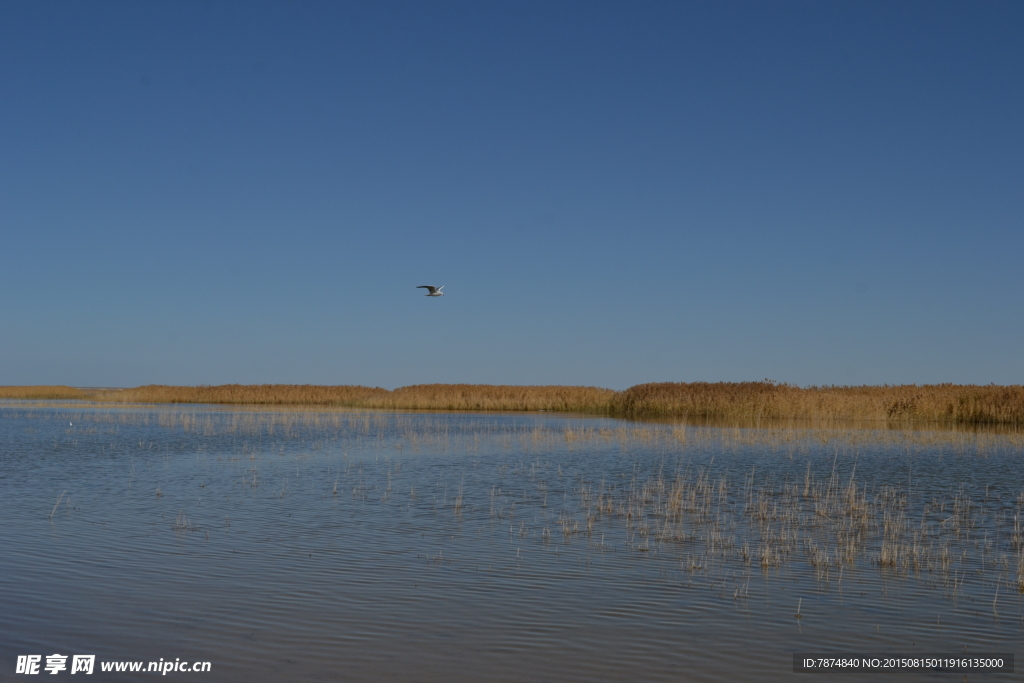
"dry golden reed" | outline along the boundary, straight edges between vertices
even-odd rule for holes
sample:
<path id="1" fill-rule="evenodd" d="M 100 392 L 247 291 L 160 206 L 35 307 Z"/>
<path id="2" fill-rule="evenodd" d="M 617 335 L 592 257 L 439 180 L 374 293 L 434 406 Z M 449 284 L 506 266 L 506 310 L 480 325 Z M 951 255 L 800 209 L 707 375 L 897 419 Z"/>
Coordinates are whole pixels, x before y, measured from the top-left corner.
<path id="1" fill-rule="evenodd" d="M 257 405 L 326 405 L 348 407 L 364 407 L 370 401 L 386 396 L 391 393 L 384 389 L 359 386 L 279 385 L 245 385 L 232 384 L 215 386 L 181 386 L 149 385 L 132 388 L 100 391 L 91 396 L 92 400 L 133 403 L 192 403 Z"/>
<path id="2" fill-rule="evenodd" d="M 0 390 L 0 398 L 11 399 L 48 399 L 52 400 L 69 399 L 85 399 L 90 397 L 88 392 L 70 386 L 2 386 Z"/>
<path id="3" fill-rule="evenodd" d="M 613 400 L 611 412 L 624 415 L 747 418 L 803 418 L 843 420 L 930 421 L 958 423 L 1024 423 L 1024 386 L 962 385 L 832 386 L 803 388 L 771 382 L 744 382 L 736 383 L 660 383 L 637 385 L 617 394 Z"/>
<path id="4" fill-rule="evenodd" d="M 387 410 L 468 410 L 573 412 L 649 418 L 801 419 L 906 422 L 939 422 L 955 424 L 1024 424 L 1024 386 L 960 385 L 829 386 L 804 388 L 766 381 L 731 383 L 657 383 L 637 385 L 621 392 L 597 387 L 442 384 L 413 385 L 392 390 L 361 386 L 284 385 L 231 385 L 186 387 L 154 385 L 112 390 L 85 390 L 68 387 L 0 387 L 0 399 L 89 399 L 98 401 L 142 403 L 205 403 L 251 405 L 314 405 Z"/>
<path id="5" fill-rule="evenodd" d="M 616 391 L 594 387 L 568 386 L 533 386 L 445 384 L 403 386 L 391 392 L 391 405 L 382 405 L 378 407 L 413 409 L 482 410 L 507 410 L 520 411 L 543 410 L 563 412 L 607 412 L 607 407 Z"/>
<path id="6" fill-rule="evenodd" d="M 546 410 L 565 412 L 593 412 L 607 405 L 615 391 L 589 387 L 542 386 L 458 385 L 433 384 L 408 386 L 392 390 L 359 386 L 276 385 L 233 385 L 190 387 L 177 387 L 153 385 L 98 393 L 93 398 L 97 400 L 125 402 L 260 404 L 269 405 L 324 405 L 370 409 L 527 411 Z"/>

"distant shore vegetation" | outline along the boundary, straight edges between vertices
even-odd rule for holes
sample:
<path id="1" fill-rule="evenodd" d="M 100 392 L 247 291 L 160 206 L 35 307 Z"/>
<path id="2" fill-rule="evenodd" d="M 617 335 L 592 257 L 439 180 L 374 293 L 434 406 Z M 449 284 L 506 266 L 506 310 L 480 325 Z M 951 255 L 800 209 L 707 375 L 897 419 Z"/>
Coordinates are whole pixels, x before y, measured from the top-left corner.
<path id="1" fill-rule="evenodd" d="M 802 387 L 768 381 L 756 382 L 733 382 L 653 383 L 637 385 L 623 391 L 583 386 L 538 386 L 439 384 L 412 385 L 392 390 L 367 386 L 271 385 L 166 386 L 152 385 L 121 389 L 78 388 L 66 386 L 0 386 L 0 399 L 86 400 L 116 403 L 193 403 L 251 405 L 306 405 L 387 410 L 542 411 L 581 413 L 644 418 L 809 419 L 889 421 L 922 421 L 967 424 L 1001 423 L 1024 424 L 1024 386 L 935 384 L 931 385 L 837 386 Z"/>

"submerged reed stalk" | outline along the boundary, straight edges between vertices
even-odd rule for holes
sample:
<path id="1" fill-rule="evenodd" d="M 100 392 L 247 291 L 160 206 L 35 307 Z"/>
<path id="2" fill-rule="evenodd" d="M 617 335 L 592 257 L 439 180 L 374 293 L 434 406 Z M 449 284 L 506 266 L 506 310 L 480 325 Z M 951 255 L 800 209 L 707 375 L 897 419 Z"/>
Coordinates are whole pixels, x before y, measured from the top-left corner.
<path id="1" fill-rule="evenodd" d="M 48 518 L 52 521 L 53 516 L 59 504 L 63 498 L 66 493 L 66 490 L 64 490 L 57 500 Z"/>

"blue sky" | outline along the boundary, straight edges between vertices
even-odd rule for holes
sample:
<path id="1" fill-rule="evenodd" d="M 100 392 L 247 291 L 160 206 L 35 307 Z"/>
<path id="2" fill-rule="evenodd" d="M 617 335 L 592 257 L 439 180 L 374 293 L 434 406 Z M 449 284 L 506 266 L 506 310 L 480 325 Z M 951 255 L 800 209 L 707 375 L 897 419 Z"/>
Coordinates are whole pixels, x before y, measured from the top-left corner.
<path id="1" fill-rule="evenodd" d="M 799 384 L 1024 383 L 1024 3 L 436 2 L 435 3 L 6 2 L 0 8 L 0 383 L 111 386 L 282 382 L 395 386 L 427 382 L 598 385 L 621 389 L 639 382 L 772 379 Z M 445 298 L 424 299 L 420 284 L 445 285 Z"/>

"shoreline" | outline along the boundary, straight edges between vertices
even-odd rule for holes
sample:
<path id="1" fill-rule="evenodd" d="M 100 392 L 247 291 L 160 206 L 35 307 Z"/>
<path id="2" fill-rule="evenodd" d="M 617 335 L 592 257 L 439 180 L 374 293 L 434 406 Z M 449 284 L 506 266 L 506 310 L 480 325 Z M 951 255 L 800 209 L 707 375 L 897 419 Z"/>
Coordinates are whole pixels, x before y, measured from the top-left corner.
<path id="1" fill-rule="evenodd" d="M 564 413 L 651 420 L 664 419 L 747 421 L 795 421 L 862 422 L 889 425 L 928 423 L 938 425 L 1024 425 L 1024 385 L 906 385 L 801 387 L 770 382 L 642 383 L 622 391 L 594 387 L 560 386 L 436 384 L 401 387 L 393 390 L 353 385 L 247 385 L 185 386 L 151 385 L 123 389 L 81 388 L 66 386 L 0 386 L 0 399 L 89 401 L 99 404 L 199 404 L 277 407 L 292 406 L 403 411 Z"/>

